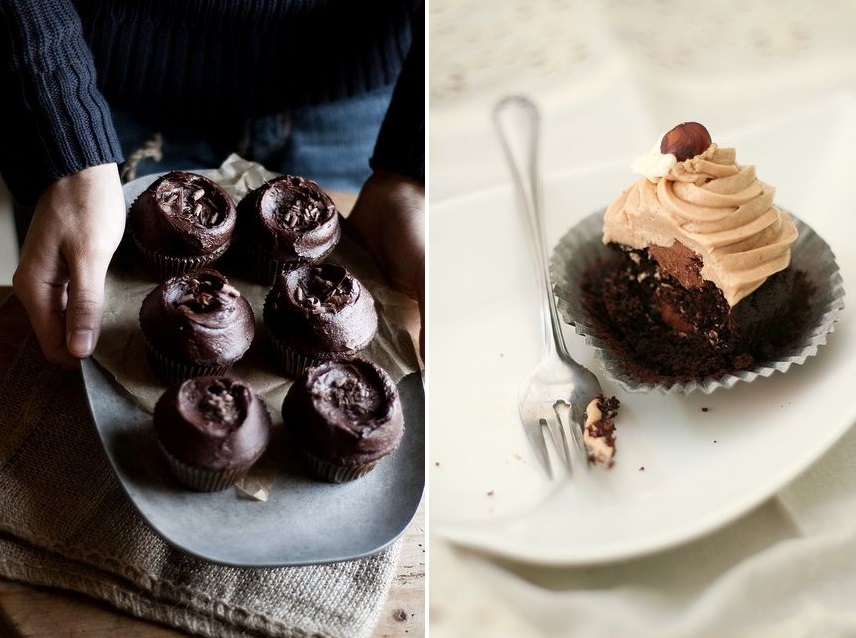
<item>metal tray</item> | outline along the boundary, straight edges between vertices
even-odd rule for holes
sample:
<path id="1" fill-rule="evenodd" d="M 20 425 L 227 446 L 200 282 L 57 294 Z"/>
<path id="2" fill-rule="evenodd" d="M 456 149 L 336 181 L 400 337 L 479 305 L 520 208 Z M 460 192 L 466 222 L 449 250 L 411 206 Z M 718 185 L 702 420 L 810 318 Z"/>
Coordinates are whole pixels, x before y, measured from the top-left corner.
<path id="1" fill-rule="evenodd" d="M 171 545 L 197 557 L 221 564 L 246 567 L 294 566 L 350 560 L 368 556 L 386 548 L 402 534 L 416 513 L 424 488 L 424 390 L 420 372 L 406 375 L 398 385 L 404 410 L 406 429 L 401 446 L 366 476 L 346 484 L 329 484 L 312 479 L 293 450 L 281 422 L 275 422 L 271 444 L 266 452 L 278 468 L 266 503 L 238 496 L 232 489 L 214 493 L 198 493 L 181 488 L 172 478 L 158 447 L 149 415 L 92 359 L 82 361 L 82 370 L 92 416 L 107 455 L 119 481 L 142 517 Z"/>

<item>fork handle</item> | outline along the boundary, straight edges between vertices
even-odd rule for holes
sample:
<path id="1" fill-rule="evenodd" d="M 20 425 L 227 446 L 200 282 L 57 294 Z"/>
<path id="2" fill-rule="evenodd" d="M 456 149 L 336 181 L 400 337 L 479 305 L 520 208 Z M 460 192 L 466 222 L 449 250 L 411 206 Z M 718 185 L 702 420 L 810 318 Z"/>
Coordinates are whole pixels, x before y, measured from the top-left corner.
<path id="1" fill-rule="evenodd" d="M 535 104 L 525 96 L 509 96 L 500 101 L 494 109 L 494 118 L 504 150 L 510 165 L 515 186 L 528 222 L 535 255 L 535 262 L 541 290 L 542 324 L 545 354 L 558 353 L 562 358 L 575 363 L 568 355 L 549 275 L 548 251 L 545 237 L 544 218 L 540 200 L 540 187 L 537 168 L 540 115 Z"/>

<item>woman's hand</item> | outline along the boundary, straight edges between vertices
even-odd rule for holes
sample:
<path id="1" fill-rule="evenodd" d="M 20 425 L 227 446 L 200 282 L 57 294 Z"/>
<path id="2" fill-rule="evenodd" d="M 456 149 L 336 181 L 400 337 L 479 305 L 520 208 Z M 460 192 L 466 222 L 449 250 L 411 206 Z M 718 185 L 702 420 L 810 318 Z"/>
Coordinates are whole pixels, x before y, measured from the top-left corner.
<path id="1" fill-rule="evenodd" d="M 420 354 L 425 357 L 425 205 L 424 184 L 411 178 L 385 171 L 375 171 L 365 183 L 348 218 L 362 237 L 384 273 L 395 288 L 418 301 L 421 321 L 420 338 Z"/>
<path id="2" fill-rule="evenodd" d="M 89 168 L 59 180 L 48 187 L 38 200 L 13 279 L 14 291 L 25 307 L 42 350 L 48 360 L 70 368 L 76 366 L 79 359 L 92 355 L 99 337 L 104 307 L 104 285 L 108 265 L 122 238 L 125 222 L 125 208 L 123 191 L 116 164 L 107 164 Z"/>

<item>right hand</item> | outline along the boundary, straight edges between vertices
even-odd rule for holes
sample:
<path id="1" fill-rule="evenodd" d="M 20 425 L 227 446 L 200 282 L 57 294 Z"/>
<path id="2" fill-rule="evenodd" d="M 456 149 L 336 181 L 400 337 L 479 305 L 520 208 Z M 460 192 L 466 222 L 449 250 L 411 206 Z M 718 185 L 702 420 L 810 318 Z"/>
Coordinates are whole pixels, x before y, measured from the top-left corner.
<path id="1" fill-rule="evenodd" d="M 86 169 L 58 180 L 48 187 L 39 198 L 20 256 L 18 267 L 13 276 L 13 289 L 28 313 L 33 329 L 47 360 L 69 368 L 77 367 L 79 359 L 91 356 L 99 339 L 104 308 L 104 290 L 106 274 L 110 261 L 122 238 L 125 225 L 125 206 L 123 190 L 116 164 L 105 164 Z"/>
<path id="2" fill-rule="evenodd" d="M 394 288 L 410 296 L 418 302 L 421 323 L 419 335 L 420 356 L 425 357 L 425 205 L 424 184 L 408 177 L 387 171 L 375 171 L 364 184 L 348 218 L 367 244 L 368 248 Z"/>

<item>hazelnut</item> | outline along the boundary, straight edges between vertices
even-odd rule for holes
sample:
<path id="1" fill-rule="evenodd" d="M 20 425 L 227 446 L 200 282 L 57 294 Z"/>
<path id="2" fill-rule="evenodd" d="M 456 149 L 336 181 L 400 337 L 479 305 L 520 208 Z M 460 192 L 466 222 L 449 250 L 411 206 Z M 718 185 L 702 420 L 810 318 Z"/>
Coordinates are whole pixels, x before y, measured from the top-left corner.
<path id="1" fill-rule="evenodd" d="M 711 136 L 704 126 L 696 122 L 685 122 L 678 125 L 669 131 L 663 136 L 660 146 L 661 153 L 674 155 L 678 161 L 683 161 L 691 158 L 705 151 L 711 145 Z"/>

